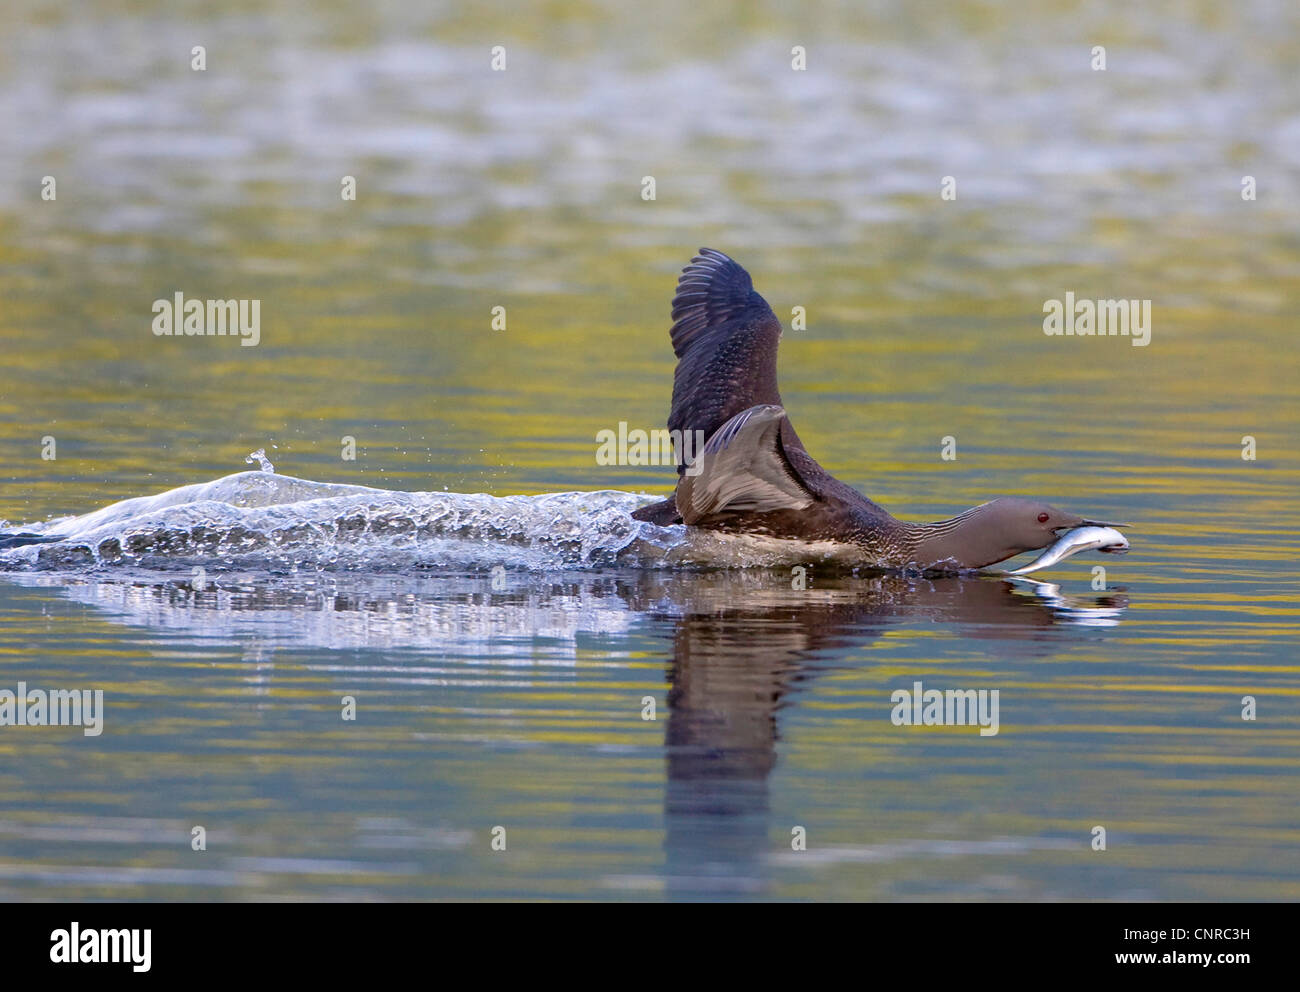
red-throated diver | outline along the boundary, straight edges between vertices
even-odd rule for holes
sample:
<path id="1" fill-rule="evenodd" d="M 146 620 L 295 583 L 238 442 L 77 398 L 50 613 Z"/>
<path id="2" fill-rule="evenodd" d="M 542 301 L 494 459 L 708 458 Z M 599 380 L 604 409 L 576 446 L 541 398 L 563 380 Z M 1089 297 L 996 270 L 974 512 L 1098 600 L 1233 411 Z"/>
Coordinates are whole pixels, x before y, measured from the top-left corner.
<path id="1" fill-rule="evenodd" d="M 948 520 L 923 524 L 902 522 L 855 490 L 834 478 L 808 454 L 786 415 L 777 387 L 776 358 L 782 327 L 769 305 L 754 289 L 748 272 L 724 253 L 703 247 L 680 275 L 672 307 L 671 340 L 677 359 L 668 429 L 678 438 L 697 431 L 708 440 L 689 474 L 684 463 L 678 465 L 679 481 L 673 497 L 634 512 L 640 520 L 811 541 L 831 541 L 861 548 L 863 566 L 951 571 L 980 568 L 1053 543 L 1064 531 L 1081 526 L 1122 526 L 1093 521 L 1035 500 L 1015 497 L 996 498 Z"/>

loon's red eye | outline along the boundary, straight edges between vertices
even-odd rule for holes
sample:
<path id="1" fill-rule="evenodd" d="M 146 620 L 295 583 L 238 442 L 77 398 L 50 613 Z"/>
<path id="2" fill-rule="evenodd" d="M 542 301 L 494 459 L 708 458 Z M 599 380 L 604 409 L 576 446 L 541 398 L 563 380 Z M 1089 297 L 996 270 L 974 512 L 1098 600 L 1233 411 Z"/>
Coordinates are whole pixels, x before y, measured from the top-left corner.
<path id="1" fill-rule="evenodd" d="M 1049 518 L 1049 514 L 1045 512 L 1039 514 L 1037 518 L 1038 522 L 1043 523 L 1047 522 Z"/>

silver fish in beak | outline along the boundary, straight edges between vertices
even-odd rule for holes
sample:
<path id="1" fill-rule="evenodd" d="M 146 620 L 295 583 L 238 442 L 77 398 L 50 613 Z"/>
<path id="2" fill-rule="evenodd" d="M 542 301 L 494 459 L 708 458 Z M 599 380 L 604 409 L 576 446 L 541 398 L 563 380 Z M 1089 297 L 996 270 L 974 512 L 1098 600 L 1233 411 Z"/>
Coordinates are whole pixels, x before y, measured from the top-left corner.
<path id="1" fill-rule="evenodd" d="M 1049 567 L 1083 551 L 1098 550 L 1104 553 L 1124 554 L 1129 550 L 1129 543 L 1122 533 L 1109 526 L 1089 524 L 1071 529 L 1065 532 L 1036 559 L 1023 567 L 1008 572 L 1012 575 L 1023 575 Z"/>

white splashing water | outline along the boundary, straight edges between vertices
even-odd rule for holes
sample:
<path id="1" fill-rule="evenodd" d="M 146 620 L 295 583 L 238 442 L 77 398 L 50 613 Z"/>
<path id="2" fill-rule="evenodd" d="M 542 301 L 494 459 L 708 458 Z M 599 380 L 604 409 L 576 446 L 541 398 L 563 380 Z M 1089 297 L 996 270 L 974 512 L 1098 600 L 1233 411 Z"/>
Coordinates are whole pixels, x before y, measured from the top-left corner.
<path id="1" fill-rule="evenodd" d="M 322 483 L 261 471 L 248 471 L 150 496 L 125 500 L 88 514 L 22 527 L 23 531 L 57 539 L 53 542 L 0 551 L 0 570 L 85 570 L 118 566 L 167 569 L 196 565 L 276 571 L 303 567 L 381 572 L 409 568 L 489 568 L 496 565 L 524 570 L 707 567 L 722 568 L 770 566 L 830 559 L 850 551 L 841 546 L 689 531 L 683 526 L 660 527 L 633 519 L 631 513 L 654 498 L 620 491 L 567 492 L 534 496 L 399 492 L 352 485 Z"/>
<path id="2" fill-rule="evenodd" d="M 245 462 L 249 464 L 257 463 L 261 471 L 274 474 L 275 470 L 273 465 L 266 456 L 265 448 L 260 448 L 246 456 Z"/>

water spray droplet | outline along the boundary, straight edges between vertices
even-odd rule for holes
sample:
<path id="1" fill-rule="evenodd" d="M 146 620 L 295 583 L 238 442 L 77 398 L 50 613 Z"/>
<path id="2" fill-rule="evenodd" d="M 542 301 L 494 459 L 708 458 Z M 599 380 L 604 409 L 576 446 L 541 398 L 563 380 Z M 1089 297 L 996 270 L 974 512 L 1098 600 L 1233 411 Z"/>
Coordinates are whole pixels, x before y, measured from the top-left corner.
<path id="1" fill-rule="evenodd" d="M 261 471 L 267 473 L 274 474 L 275 470 L 273 464 L 266 458 L 265 448 L 260 448 L 246 456 L 246 463 L 251 464 L 256 461 L 259 465 Z"/>

